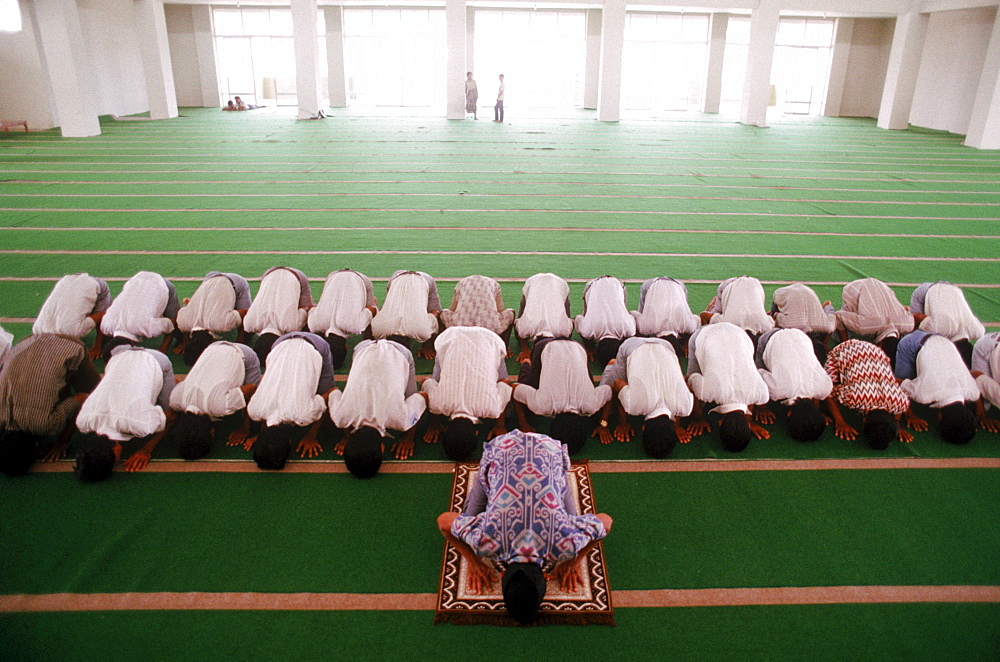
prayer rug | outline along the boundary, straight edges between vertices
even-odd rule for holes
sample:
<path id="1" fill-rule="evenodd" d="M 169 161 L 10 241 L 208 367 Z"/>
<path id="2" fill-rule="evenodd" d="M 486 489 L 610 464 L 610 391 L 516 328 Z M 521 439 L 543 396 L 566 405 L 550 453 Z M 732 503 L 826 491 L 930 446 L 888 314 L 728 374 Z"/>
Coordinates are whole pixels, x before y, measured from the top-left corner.
<path id="1" fill-rule="evenodd" d="M 598 543 L 585 558 L 578 559 L 583 579 L 580 587 L 573 593 L 563 592 L 556 581 L 548 580 L 545 598 L 541 604 L 534 624 L 614 625 L 613 609 L 602 545 Z M 436 610 L 435 623 L 511 625 L 519 625 L 506 613 L 499 581 L 480 594 L 470 594 L 466 581 L 467 572 L 466 561 L 453 545 L 445 543 Z M 567 477 L 567 484 L 577 504 L 579 513 L 597 513 L 587 463 L 572 465 Z M 478 470 L 478 464 L 465 463 L 456 465 L 450 507 L 453 512 L 462 511 Z"/>

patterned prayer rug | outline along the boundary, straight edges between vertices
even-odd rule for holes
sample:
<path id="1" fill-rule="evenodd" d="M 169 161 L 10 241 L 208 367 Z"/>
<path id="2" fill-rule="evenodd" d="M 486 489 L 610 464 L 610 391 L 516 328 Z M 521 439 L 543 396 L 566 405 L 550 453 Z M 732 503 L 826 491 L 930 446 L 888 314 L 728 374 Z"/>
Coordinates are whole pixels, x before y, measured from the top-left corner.
<path id="1" fill-rule="evenodd" d="M 598 543 L 586 557 L 576 560 L 581 564 L 582 584 L 574 593 L 563 592 L 556 581 L 548 580 L 545 598 L 541 604 L 535 624 L 595 624 L 614 625 L 613 609 L 602 545 Z M 480 594 L 471 594 L 467 588 L 465 559 L 450 543 L 445 542 L 435 619 L 435 623 L 513 625 L 519 625 L 506 614 L 499 581 Z M 584 464 L 573 464 L 567 478 L 567 484 L 577 503 L 579 514 L 596 513 L 588 466 Z M 458 464 L 455 471 L 450 510 L 456 512 L 462 511 L 478 470 L 478 464 Z"/>

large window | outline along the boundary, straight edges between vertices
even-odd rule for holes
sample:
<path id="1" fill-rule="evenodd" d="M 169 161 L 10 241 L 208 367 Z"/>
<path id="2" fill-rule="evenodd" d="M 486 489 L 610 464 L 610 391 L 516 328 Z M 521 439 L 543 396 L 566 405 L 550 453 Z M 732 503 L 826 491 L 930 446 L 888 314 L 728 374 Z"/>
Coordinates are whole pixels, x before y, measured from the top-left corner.
<path id="1" fill-rule="evenodd" d="M 295 60 L 291 13 L 289 9 L 247 8 L 216 8 L 213 12 L 214 29 L 220 86 L 220 104 L 239 95 L 244 102 L 260 105 L 297 105 L 296 90 Z M 320 10 L 317 30 L 319 37 L 319 69 L 322 80 L 321 93 L 326 93 L 327 64 L 325 34 L 325 21 Z"/>
<path id="2" fill-rule="evenodd" d="M 750 18 L 746 16 L 730 16 L 727 23 L 727 27 L 722 79 L 720 115 L 738 116 L 740 112 L 748 58 L 750 38 Z"/>
<path id="3" fill-rule="evenodd" d="M 586 57 L 586 15 L 584 11 L 484 10 L 475 11 L 474 74 L 478 84 L 481 106 L 492 107 L 499 84 L 498 75 L 505 74 L 505 106 L 516 108 L 561 109 L 582 106 L 584 69 Z"/>
<path id="4" fill-rule="evenodd" d="M 0 0 L 0 32 L 19 32 L 22 28 L 22 23 L 18 0 Z"/>
<path id="5" fill-rule="evenodd" d="M 785 114 L 822 114 L 828 84 L 831 53 L 834 36 L 835 21 L 831 19 L 797 18 L 782 18 L 779 23 L 771 79 L 776 88 L 778 101 Z"/>
<path id="6" fill-rule="evenodd" d="M 629 12 L 626 20 L 622 83 L 622 106 L 626 109 L 680 111 L 699 110 L 704 96 L 707 61 L 710 17 L 706 14 Z"/>
<path id="7" fill-rule="evenodd" d="M 364 9 L 344 8 L 344 23 L 345 70 L 349 105 L 370 106 L 443 107 L 445 98 L 446 36 L 444 11 L 439 9 Z"/>

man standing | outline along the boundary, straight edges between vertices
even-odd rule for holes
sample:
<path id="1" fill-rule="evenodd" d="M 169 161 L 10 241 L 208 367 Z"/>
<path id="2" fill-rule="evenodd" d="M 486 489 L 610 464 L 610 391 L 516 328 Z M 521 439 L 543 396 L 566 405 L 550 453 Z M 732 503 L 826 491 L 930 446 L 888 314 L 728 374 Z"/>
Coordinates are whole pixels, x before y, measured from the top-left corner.
<path id="1" fill-rule="evenodd" d="M 494 108 L 495 116 L 494 122 L 503 122 L 504 116 L 504 97 L 505 91 L 504 74 L 499 74 L 499 86 L 496 103 Z"/>
<path id="2" fill-rule="evenodd" d="M 466 108 L 466 113 L 470 112 L 474 114 L 474 119 L 478 119 L 477 114 L 478 90 L 477 85 L 473 77 L 473 72 L 467 72 L 467 78 L 465 82 Z"/>

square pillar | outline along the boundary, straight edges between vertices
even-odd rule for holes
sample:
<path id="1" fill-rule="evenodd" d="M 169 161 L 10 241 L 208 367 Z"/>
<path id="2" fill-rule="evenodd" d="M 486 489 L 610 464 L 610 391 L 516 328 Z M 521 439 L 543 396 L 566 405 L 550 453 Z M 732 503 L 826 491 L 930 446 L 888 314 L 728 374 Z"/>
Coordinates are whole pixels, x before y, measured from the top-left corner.
<path id="1" fill-rule="evenodd" d="M 343 18 L 343 10 L 341 5 L 326 5 L 324 9 L 328 66 L 328 91 L 330 106 L 336 108 L 347 107 L 347 92 L 344 47 Z"/>
<path id="2" fill-rule="evenodd" d="M 601 56 L 601 42 L 602 20 L 600 9 L 587 9 L 586 14 L 586 53 L 584 82 L 583 105 L 584 109 L 596 109 L 598 105 Z"/>
<path id="3" fill-rule="evenodd" d="M 758 126 L 766 126 L 766 116 L 770 94 L 770 78 L 777 31 L 780 15 L 780 0 L 761 0 L 758 6 L 751 12 L 750 39 L 747 67 L 743 93 L 740 122 L 747 125 Z"/>
<path id="4" fill-rule="evenodd" d="M 296 92 L 298 108 L 298 119 L 306 119 L 316 116 L 320 108 L 321 99 L 318 60 L 318 35 L 317 31 L 318 13 L 317 0 L 291 0 L 291 10 L 296 70 Z"/>
<path id="5" fill-rule="evenodd" d="M 601 53 L 598 107 L 598 117 L 599 121 L 614 122 L 620 120 L 620 104 L 623 52 L 626 12 L 624 0 L 605 0 L 602 12 Z"/>
<path id="6" fill-rule="evenodd" d="M 877 124 L 878 128 L 901 130 L 907 129 L 918 75 L 929 15 L 913 12 L 897 16 Z"/>
<path id="7" fill-rule="evenodd" d="M 215 45 L 211 19 L 211 8 L 206 5 L 191 5 L 191 10 L 193 25 L 195 45 L 199 71 L 202 103 L 203 107 L 217 107 L 221 105 L 221 98 L 215 54 Z"/>
<path id="8" fill-rule="evenodd" d="M 718 113 L 721 104 L 723 69 L 727 28 L 729 15 L 724 13 L 713 13 L 711 16 L 709 50 L 706 71 L 706 82 L 704 102 L 702 112 L 709 113 Z"/>
<path id="9" fill-rule="evenodd" d="M 965 144 L 972 147 L 983 149 L 1000 149 L 1000 11 L 998 11 L 989 43 L 974 102 L 966 137 Z"/>
<path id="10" fill-rule="evenodd" d="M 853 35 L 854 19 L 850 18 L 838 18 L 836 22 L 834 43 L 831 56 L 831 62 L 829 79 L 826 98 L 824 102 L 823 114 L 827 116 L 839 117 L 843 94 L 848 72 L 848 65 Z"/>
<path id="11" fill-rule="evenodd" d="M 133 15 L 141 53 L 150 118 L 157 120 L 178 117 L 176 94 L 170 57 L 165 18 L 162 0 L 133 0 Z"/>
<path id="12" fill-rule="evenodd" d="M 467 34 L 467 6 L 465 0 L 446 0 L 445 5 L 447 45 L 446 96 L 446 118 L 452 120 L 465 119 L 465 94 Z"/>

